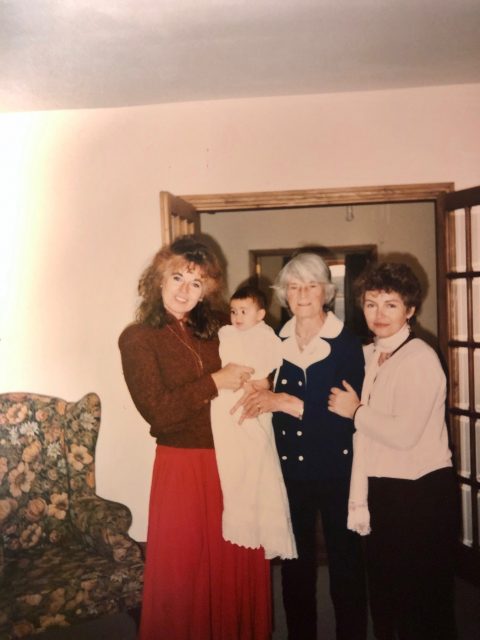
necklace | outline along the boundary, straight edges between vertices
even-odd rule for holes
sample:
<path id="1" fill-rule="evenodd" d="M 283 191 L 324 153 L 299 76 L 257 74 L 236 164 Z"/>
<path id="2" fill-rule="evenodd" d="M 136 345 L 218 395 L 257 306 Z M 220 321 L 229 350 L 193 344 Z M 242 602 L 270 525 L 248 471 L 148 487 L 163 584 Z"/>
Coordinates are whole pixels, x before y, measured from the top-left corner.
<path id="1" fill-rule="evenodd" d="M 199 373 L 202 374 L 204 370 L 203 363 L 201 357 L 193 347 L 188 344 L 186 340 L 185 340 L 177 333 L 176 333 L 169 323 L 166 326 L 175 337 L 193 354 L 197 368 Z"/>

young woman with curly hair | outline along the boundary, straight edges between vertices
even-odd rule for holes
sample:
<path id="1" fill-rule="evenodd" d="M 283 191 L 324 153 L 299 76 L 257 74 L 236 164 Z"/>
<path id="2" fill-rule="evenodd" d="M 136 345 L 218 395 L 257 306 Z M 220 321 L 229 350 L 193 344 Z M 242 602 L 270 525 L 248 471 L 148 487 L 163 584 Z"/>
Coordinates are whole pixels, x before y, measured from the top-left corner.
<path id="1" fill-rule="evenodd" d="M 250 368 L 231 363 L 221 368 L 217 332 L 224 320 L 214 308 L 214 301 L 220 289 L 223 275 L 217 258 L 209 248 L 194 236 L 183 236 L 159 251 L 139 280 L 140 303 L 136 322 L 125 329 L 119 339 L 124 375 L 134 403 L 150 427 L 150 432 L 157 442 L 150 501 L 143 604 L 139 640 L 268 640 L 271 628 L 269 564 L 262 549 L 248 549 L 231 544 L 222 539 L 222 497 L 215 456 L 210 419 L 210 403 L 220 389 L 239 389 L 254 371 Z"/>
<path id="2" fill-rule="evenodd" d="M 442 367 L 435 351 L 411 332 L 411 323 L 420 306 L 422 294 L 418 279 L 407 265 L 402 263 L 380 263 L 365 273 L 359 281 L 359 296 L 367 324 L 375 341 L 365 349 L 366 371 L 360 399 L 347 380 L 343 382 L 343 388 L 332 388 L 328 408 L 337 414 L 353 419 L 356 430 L 354 438 L 354 457 L 350 490 L 348 527 L 362 535 L 367 535 L 367 562 L 371 611 L 375 636 L 379 640 L 452 640 L 456 637 L 454 615 L 454 559 L 457 529 L 456 489 L 445 421 L 446 381 Z"/>

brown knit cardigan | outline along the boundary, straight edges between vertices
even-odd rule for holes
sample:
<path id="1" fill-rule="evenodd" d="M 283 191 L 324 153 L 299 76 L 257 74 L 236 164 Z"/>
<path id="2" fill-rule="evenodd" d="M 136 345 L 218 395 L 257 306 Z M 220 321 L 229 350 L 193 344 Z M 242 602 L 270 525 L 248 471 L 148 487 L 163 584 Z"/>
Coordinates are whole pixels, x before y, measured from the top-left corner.
<path id="1" fill-rule="evenodd" d="M 213 441 L 210 418 L 210 402 L 217 394 L 217 388 L 210 374 L 221 368 L 218 338 L 204 340 L 194 337 L 191 329 L 175 320 L 170 324 L 160 329 L 141 324 L 130 325 L 120 334 L 119 342 L 124 376 L 135 406 L 150 426 L 150 434 L 162 445 L 187 448 L 213 448 Z"/>

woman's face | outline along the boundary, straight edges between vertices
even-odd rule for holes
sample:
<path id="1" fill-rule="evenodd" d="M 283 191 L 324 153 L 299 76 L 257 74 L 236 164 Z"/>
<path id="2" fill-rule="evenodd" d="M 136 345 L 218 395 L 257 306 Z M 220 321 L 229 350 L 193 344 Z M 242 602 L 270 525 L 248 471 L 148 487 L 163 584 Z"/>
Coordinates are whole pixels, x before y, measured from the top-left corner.
<path id="1" fill-rule="evenodd" d="M 384 291 L 366 291 L 364 297 L 363 310 L 368 327 L 378 338 L 387 338 L 393 335 L 401 329 L 408 319 L 412 317 L 415 311 L 415 307 L 407 308 L 399 293 L 392 291 L 388 292 Z"/>
<path id="2" fill-rule="evenodd" d="M 200 267 L 196 265 L 192 266 L 185 264 L 166 274 L 162 284 L 162 299 L 166 310 L 177 319 L 181 320 L 194 308 L 203 296 L 205 284 Z"/>
<path id="3" fill-rule="evenodd" d="M 308 282 L 303 281 L 296 278 L 291 278 L 288 283 L 286 297 L 289 307 L 293 315 L 298 319 L 316 318 L 322 317 L 324 313 L 323 309 L 325 302 L 325 296 L 323 284 L 314 281 Z"/>

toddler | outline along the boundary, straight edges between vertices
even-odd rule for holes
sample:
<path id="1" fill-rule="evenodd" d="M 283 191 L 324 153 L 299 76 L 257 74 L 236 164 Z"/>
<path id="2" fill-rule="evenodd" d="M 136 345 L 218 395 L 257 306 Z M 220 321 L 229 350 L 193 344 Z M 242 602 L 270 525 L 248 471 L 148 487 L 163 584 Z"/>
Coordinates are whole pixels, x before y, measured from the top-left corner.
<path id="1" fill-rule="evenodd" d="M 215 449 L 223 496 L 223 513 L 222 526 L 224 539 L 241 546 L 252 548 L 264 547 L 266 559 L 277 557 L 286 558 L 297 558 L 295 541 L 292 530 L 287 496 L 274 439 L 270 413 L 262 413 L 257 418 L 245 419 L 240 426 L 237 417 L 230 411 L 244 392 L 240 391 L 220 390 L 218 397 L 211 402 L 211 418 Z M 266 297 L 257 287 L 247 286 L 238 289 L 231 298 L 230 307 L 231 325 L 224 326 L 219 331 L 221 366 L 231 362 L 252 367 L 255 371 L 253 384 L 268 384 L 266 377 L 281 365 L 280 340 L 263 320 L 266 313 Z"/>

